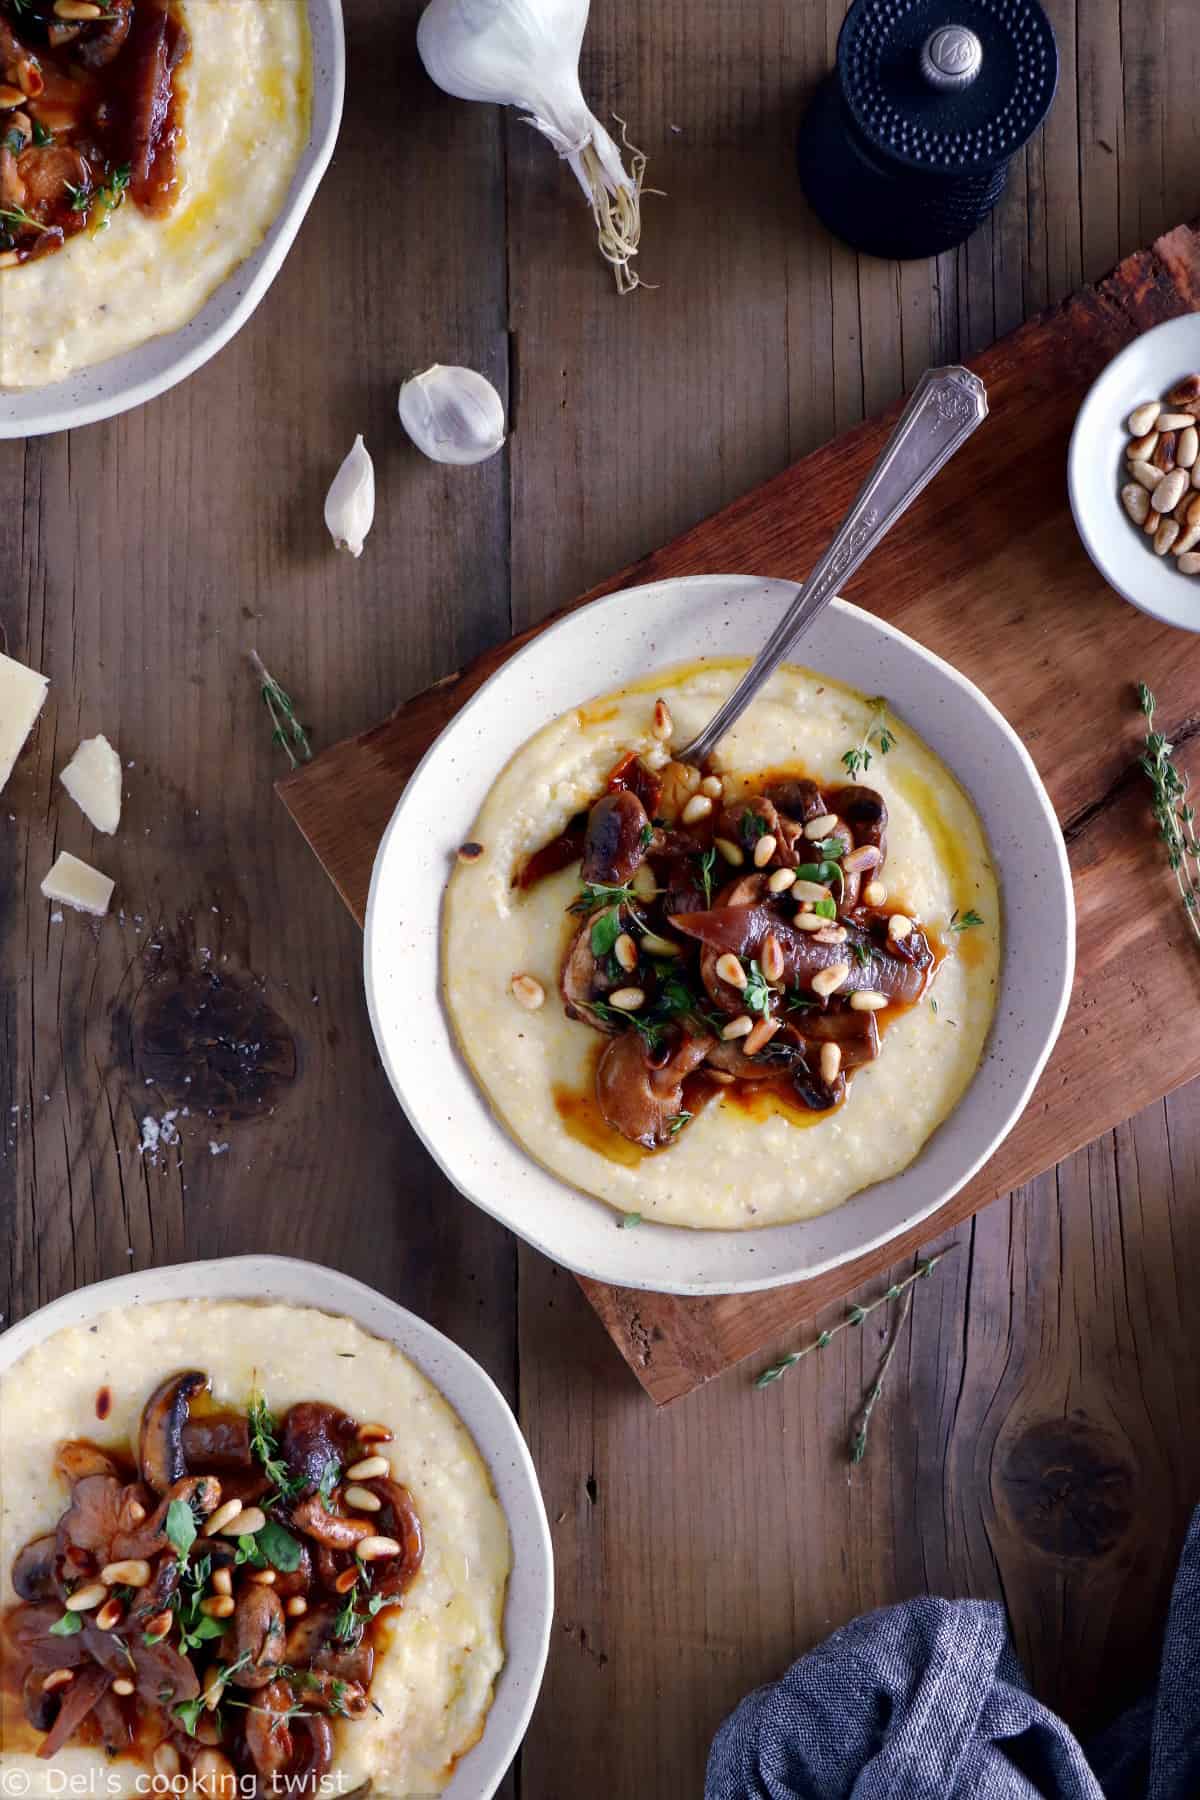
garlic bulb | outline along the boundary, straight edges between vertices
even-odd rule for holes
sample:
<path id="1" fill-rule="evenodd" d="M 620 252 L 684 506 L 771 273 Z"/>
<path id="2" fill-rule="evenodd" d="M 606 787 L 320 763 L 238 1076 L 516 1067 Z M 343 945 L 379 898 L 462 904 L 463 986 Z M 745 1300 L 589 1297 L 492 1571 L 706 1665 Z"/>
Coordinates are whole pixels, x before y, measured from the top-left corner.
<path id="1" fill-rule="evenodd" d="M 375 483 L 373 462 L 365 447 L 363 437 L 359 434 L 337 473 L 326 497 L 324 517 L 336 548 L 347 551 L 357 558 L 361 556 L 365 540 L 372 526 L 375 510 Z"/>
<path id="2" fill-rule="evenodd" d="M 593 211 L 601 253 L 613 268 L 618 292 L 629 293 L 640 284 L 630 264 L 640 245 L 640 198 L 646 158 L 622 137 L 631 154 L 632 176 L 626 172 L 618 145 L 584 103 L 577 67 L 591 0 L 429 0 L 417 27 L 418 51 L 433 82 L 456 97 L 518 107 L 527 122 L 547 137 L 574 172 Z"/>
<path id="3" fill-rule="evenodd" d="M 498 452 L 505 440 L 505 414 L 499 393 L 485 377 L 468 368 L 435 364 L 404 383 L 399 394 L 399 417 L 412 441 L 431 459 L 447 464 L 468 465 L 482 462 Z"/>

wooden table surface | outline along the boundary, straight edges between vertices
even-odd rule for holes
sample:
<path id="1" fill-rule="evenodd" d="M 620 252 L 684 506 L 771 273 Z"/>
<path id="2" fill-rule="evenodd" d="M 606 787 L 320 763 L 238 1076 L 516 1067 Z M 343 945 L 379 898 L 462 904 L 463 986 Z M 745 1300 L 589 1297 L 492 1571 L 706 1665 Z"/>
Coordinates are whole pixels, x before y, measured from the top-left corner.
<path id="1" fill-rule="evenodd" d="M 5 1324 L 71 1287 L 153 1263 L 276 1249 L 343 1267 L 419 1311 L 478 1356 L 518 1407 L 543 1483 L 558 1559 L 558 1611 L 546 1684 L 520 1763 L 521 1800 L 697 1794 L 711 1732 L 741 1695 L 854 1613 L 919 1592 L 1002 1597 L 1038 1694 L 1086 1729 L 1152 1674 L 1173 1561 L 1197 1486 L 1200 1317 L 1191 1302 L 1200 1219 L 1200 1091 L 1186 1088 L 953 1233 L 956 1252 L 919 1291 L 863 1466 L 846 1466 L 845 1426 L 879 1353 L 881 1314 L 758 1394 L 745 1369 L 656 1414 L 572 1282 L 449 1190 L 407 1129 L 375 1058 L 361 993 L 359 932 L 271 793 L 279 762 L 244 658 L 254 646 L 300 701 L 317 743 L 333 742 L 894 398 L 930 363 L 966 356 L 1198 209 L 1200 52 L 1191 0 L 1049 0 L 1063 56 L 1060 96 L 990 223 L 959 253 L 902 267 L 858 258 L 816 227 L 798 194 L 791 149 L 800 106 L 831 59 L 845 0 L 594 0 L 583 75 L 596 110 L 616 109 L 652 157 L 642 271 L 659 289 L 618 301 L 595 259 L 571 177 L 515 116 L 447 100 L 426 82 L 412 47 L 419 0 L 350 0 L 347 120 L 333 168 L 275 288 L 238 340 L 186 385 L 135 414 L 67 436 L 0 445 L 0 644 L 51 676 L 53 697 L 35 745 L 0 804 L 0 1307 Z M 468 362 L 508 390 L 513 429 L 507 453 L 472 471 L 435 468 L 406 445 L 394 416 L 398 380 L 431 360 Z M 130 764 L 121 834 L 97 841 L 53 779 L 79 737 L 102 729 Z M 357 430 L 376 456 L 380 512 L 361 563 L 333 555 L 320 516 L 327 482 Z M 52 922 L 37 886 L 59 847 L 93 857 L 119 880 L 113 918 Z M 153 1158 L 138 1153 L 142 1119 L 178 1108 L 181 1142 Z"/>

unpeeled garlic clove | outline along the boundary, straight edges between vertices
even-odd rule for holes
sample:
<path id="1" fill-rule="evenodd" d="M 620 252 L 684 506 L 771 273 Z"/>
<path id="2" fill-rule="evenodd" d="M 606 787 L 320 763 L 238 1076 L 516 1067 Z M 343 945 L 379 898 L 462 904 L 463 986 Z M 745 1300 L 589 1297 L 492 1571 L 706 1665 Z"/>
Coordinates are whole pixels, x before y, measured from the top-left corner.
<path id="1" fill-rule="evenodd" d="M 360 433 L 337 473 L 326 497 L 324 517 L 336 548 L 347 551 L 356 558 L 361 556 L 365 540 L 372 526 L 375 510 L 375 483 L 373 462 Z"/>
<path id="2" fill-rule="evenodd" d="M 410 438 L 424 454 L 439 463 L 469 465 L 484 461 L 500 450 L 505 440 L 504 406 L 495 387 L 483 376 L 468 368 L 436 364 L 402 384 L 399 397 L 399 417 Z"/>

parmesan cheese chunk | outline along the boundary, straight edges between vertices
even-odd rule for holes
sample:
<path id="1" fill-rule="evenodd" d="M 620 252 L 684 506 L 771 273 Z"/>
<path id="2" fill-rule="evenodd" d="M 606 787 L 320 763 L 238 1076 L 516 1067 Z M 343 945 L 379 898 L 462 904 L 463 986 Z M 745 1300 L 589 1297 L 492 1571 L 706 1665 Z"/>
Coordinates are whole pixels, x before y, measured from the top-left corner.
<path id="1" fill-rule="evenodd" d="M 114 834 L 120 822 L 122 793 L 121 763 L 117 752 L 102 734 L 82 741 L 68 764 L 61 772 L 60 779 L 69 794 L 97 830 L 107 834 Z"/>
<path id="2" fill-rule="evenodd" d="M 0 653 L 0 792 L 4 789 L 19 754 L 34 725 L 44 703 L 49 684 L 47 678 Z"/>
<path id="3" fill-rule="evenodd" d="M 41 891 L 47 899 L 65 904 L 77 910 L 99 916 L 107 913 L 115 885 L 114 881 L 67 852 L 62 852 L 41 884 Z"/>

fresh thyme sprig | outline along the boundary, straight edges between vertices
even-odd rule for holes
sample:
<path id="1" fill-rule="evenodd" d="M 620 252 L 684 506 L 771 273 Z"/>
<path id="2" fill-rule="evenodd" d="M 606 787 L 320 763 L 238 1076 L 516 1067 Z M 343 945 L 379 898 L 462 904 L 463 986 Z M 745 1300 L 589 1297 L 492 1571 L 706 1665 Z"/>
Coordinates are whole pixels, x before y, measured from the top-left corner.
<path id="1" fill-rule="evenodd" d="M 623 906 L 633 907 L 638 897 L 630 884 L 621 885 L 598 883 L 584 884 L 581 894 L 568 909 L 573 913 L 585 916 L 602 907 Z"/>
<path id="2" fill-rule="evenodd" d="M 1192 932 L 1200 942 L 1200 919 L 1196 915 L 1200 902 L 1200 846 L 1195 829 L 1195 808 L 1190 804 L 1188 784 L 1172 761 L 1173 745 L 1154 728 L 1155 697 L 1143 681 L 1138 683 L 1139 704 L 1146 721 L 1146 746 L 1140 764 L 1152 786 L 1154 815 Z"/>
<path id="3" fill-rule="evenodd" d="M 951 916 L 948 929 L 952 933 L 957 934 L 982 925 L 984 921 L 978 913 L 971 909 L 961 914 L 955 909 Z"/>
<path id="4" fill-rule="evenodd" d="M 47 229 L 43 223 L 20 206 L 0 207 L 0 223 L 14 229 L 32 229 L 40 233 Z"/>
<path id="5" fill-rule="evenodd" d="M 252 1451 L 280 1496 L 286 1499 L 295 1498 L 304 1488 L 304 1479 L 293 1476 L 284 1461 L 279 1457 L 274 1418 L 267 1406 L 264 1397 L 256 1391 L 252 1395 L 247 1408 Z"/>
<path id="6" fill-rule="evenodd" d="M 291 698 L 270 673 L 256 650 L 250 650 L 249 658 L 260 679 L 260 693 L 271 719 L 273 727 L 273 741 L 284 749 L 292 768 L 312 759 L 312 751 L 306 728 L 299 721 Z"/>
<path id="7" fill-rule="evenodd" d="M 853 778 L 870 768 L 873 758 L 872 743 L 876 745 L 881 756 L 886 756 L 898 741 L 896 735 L 886 723 L 887 702 L 883 696 L 877 696 L 870 701 L 871 713 L 867 729 L 858 746 L 842 754 L 841 760 L 849 776 Z"/>
<path id="8" fill-rule="evenodd" d="M 898 1299 L 903 1299 L 903 1304 L 890 1332 L 878 1370 L 863 1400 L 849 1444 L 849 1460 L 857 1465 L 865 1455 L 870 1417 L 880 1396 L 899 1336 L 911 1306 L 912 1291 L 916 1282 L 929 1276 L 944 1257 L 957 1246 L 951 1245 L 948 1250 L 920 1260 L 914 1270 L 873 1301 L 852 1305 L 841 1320 L 823 1331 L 811 1343 L 785 1357 L 759 1374 L 754 1384 L 759 1389 L 767 1387 L 782 1377 L 790 1368 L 813 1352 L 824 1349 L 836 1335 L 849 1328 L 861 1326 L 872 1313 Z"/>

